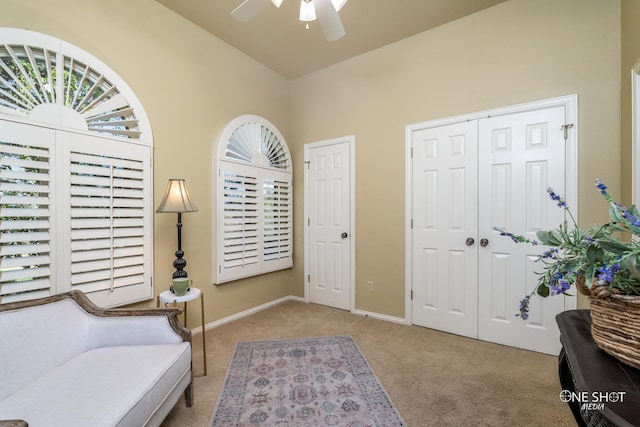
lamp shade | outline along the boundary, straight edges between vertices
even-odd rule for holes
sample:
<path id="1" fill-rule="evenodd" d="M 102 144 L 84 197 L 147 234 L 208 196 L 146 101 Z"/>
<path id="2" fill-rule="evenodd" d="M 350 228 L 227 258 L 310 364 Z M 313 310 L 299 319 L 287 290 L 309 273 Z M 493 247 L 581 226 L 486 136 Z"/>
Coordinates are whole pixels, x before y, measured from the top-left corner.
<path id="1" fill-rule="evenodd" d="M 194 212 L 199 211 L 191 199 L 185 183 L 185 179 L 169 179 L 169 181 L 165 193 L 159 206 L 156 211 L 158 213 L 175 213 Z"/>

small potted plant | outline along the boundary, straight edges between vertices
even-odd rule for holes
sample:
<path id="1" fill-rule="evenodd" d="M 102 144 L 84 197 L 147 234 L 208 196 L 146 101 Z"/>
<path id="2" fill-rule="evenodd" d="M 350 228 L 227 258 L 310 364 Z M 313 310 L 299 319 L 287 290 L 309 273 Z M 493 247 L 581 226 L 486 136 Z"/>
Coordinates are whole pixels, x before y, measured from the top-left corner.
<path id="1" fill-rule="evenodd" d="M 553 230 L 536 232 L 536 241 L 496 227 L 501 235 L 511 238 L 514 242 L 535 245 L 545 245 L 549 247 L 537 260 L 543 265 L 537 287 L 520 301 L 519 312 L 515 315 L 528 320 L 530 299 L 536 295 L 543 297 L 567 294 L 575 286 L 579 292 L 589 297 L 592 321 L 592 335 L 600 348 L 629 365 L 640 368 L 640 240 L 640 215 L 635 205 L 628 208 L 613 201 L 604 184 L 598 178 L 595 185 L 608 204 L 610 221 L 602 225 L 595 225 L 585 230 L 579 227 L 565 200 L 550 188 L 546 191 L 559 208 L 564 209 L 570 222 L 566 221 Z"/>

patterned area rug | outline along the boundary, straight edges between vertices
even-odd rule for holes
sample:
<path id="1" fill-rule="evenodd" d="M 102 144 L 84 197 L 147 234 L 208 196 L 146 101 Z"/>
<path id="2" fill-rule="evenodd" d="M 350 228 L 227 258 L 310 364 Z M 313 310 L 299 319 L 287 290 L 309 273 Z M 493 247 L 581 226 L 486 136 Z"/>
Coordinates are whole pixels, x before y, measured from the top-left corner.
<path id="1" fill-rule="evenodd" d="M 387 394 L 353 340 L 350 336 L 336 336 L 274 341 L 250 342 L 238 342 L 225 381 L 210 423 L 212 427 L 231 426 L 237 427 L 254 426 L 293 427 L 298 426 L 339 426 L 360 427 L 371 426 L 388 427 L 405 425 Z"/>

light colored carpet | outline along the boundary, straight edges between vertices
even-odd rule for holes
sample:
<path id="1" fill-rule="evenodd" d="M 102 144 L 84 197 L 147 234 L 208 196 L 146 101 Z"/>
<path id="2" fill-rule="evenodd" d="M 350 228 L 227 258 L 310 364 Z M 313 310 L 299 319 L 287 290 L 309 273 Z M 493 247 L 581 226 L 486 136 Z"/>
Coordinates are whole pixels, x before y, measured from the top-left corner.
<path id="1" fill-rule="evenodd" d="M 466 338 L 415 326 L 402 325 L 352 314 L 348 312 L 318 305 L 290 301 L 206 332 L 208 369 L 207 377 L 198 376 L 203 374 L 201 342 L 199 335 L 194 336 L 194 404 L 191 409 L 184 406 L 184 397 L 180 399 L 163 423 L 162 427 L 206 427 L 209 422 L 237 341 L 271 340 L 334 335 L 348 335 L 352 336 L 406 423 L 409 427 L 445 426 L 575 426 L 575 422 L 567 405 L 559 400 L 560 387 L 557 372 L 557 358 L 546 355 Z"/>

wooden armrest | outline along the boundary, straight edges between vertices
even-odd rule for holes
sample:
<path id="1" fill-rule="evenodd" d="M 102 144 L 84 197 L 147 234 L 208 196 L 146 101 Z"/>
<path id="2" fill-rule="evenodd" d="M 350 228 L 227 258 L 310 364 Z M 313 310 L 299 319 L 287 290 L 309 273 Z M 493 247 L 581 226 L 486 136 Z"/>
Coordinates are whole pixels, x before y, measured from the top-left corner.
<path id="1" fill-rule="evenodd" d="M 0 427 L 28 427 L 28 423 L 22 420 L 0 420 Z"/>

